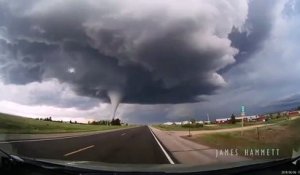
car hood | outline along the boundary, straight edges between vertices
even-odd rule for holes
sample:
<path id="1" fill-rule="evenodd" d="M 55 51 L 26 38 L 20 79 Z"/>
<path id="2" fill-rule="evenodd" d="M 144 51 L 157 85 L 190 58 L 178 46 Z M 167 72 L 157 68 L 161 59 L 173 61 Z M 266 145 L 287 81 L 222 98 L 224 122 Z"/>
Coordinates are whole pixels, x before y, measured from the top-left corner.
<path id="1" fill-rule="evenodd" d="M 275 162 L 286 161 L 288 159 L 270 160 L 250 160 L 238 162 L 230 163 L 215 164 L 207 165 L 200 165 L 178 164 L 123 164 L 109 163 L 89 161 L 73 161 L 57 160 L 49 159 L 23 158 L 21 159 L 35 161 L 42 163 L 51 164 L 68 167 L 83 169 L 100 171 L 121 172 L 158 172 L 173 173 L 196 172 L 200 172 L 215 171 L 227 169 L 240 169 L 238 168 L 253 166 L 253 168 L 267 164 L 270 164 Z"/>

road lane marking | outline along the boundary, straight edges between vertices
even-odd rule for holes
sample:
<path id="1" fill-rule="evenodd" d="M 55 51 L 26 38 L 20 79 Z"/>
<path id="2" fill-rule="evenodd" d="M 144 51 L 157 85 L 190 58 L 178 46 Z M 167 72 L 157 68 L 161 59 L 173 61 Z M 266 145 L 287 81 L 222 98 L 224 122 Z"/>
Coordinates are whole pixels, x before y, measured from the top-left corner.
<path id="1" fill-rule="evenodd" d="M 64 156 L 66 157 L 79 152 L 89 149 L 95 146 L 93 145 L 83 148 L 80 149 L 66 154 Z"/>
<path id="2" fill-rule="evenodd" d="M 121 136 L 127 135 L 126 134 L 126 133 L 122 133 Z"/>
<path id="3" fill-rule="evenodd" d="M 148 127 L 151 133 L 158 144 L 165 155 L 170 163 L 171 164 L 176 164 L 174 162 L 166 151 L 163 147 L 159 141 L 156 137 L 154 133 L 153 132 L 150 127 Z"/>

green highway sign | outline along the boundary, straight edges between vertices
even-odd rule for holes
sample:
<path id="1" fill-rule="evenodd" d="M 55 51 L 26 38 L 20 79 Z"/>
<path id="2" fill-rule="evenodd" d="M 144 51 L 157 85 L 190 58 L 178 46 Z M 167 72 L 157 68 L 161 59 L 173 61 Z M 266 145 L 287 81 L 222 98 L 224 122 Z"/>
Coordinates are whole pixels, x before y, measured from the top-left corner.
<path id="1" fill-rule="evenodd" d="M 241 106 L 241 112 L 244 113 L 245 113 L 245 106 Z"/>

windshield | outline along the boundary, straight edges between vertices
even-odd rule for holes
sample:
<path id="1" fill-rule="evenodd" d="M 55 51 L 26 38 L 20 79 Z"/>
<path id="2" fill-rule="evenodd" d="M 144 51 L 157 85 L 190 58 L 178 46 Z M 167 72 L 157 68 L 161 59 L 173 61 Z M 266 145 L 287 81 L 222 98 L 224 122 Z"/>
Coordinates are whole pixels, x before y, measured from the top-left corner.
<path id="1" fill-rule="evenodd" d="M 299 35 L 300 1 L 224 0 L 215 1 L 207 0 L 156 0 L 152 1 L 112 0 L 68 0 L 64 1 L 54 0 L 0 0 L 0 148 L 8 153 L 22 157 L 61 161 L 77 161 L 85 164 L 89 162 L 108 163 L 116 166 L 155 165 L 167 164 L 176 167 L 180 165 L 212 166 L 217 169 L 221 165 L 245 165 L 260 161 L 269 161 L 294 157 L 300 154 L 300 99 L 299 88 L 300 84 Z"/>

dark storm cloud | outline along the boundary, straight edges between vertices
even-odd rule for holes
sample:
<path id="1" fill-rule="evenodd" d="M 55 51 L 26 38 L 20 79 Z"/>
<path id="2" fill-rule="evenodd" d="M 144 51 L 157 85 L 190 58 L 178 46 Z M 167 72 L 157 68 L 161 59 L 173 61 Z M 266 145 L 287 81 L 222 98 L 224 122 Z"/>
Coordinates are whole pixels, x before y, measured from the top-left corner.
<path id="1" fill-rule="evenodd" d="M 300 94 L 295 94 L 290 96 L 276 101 L 267 106 L 269 108 L 271 108 L 279 110 L 279 109 L 282 110 L 287 110 L 294 109 L 300 106 Z"/>
<path id="2" fill-rule="evenodd" d="M 273 12 L 274 8 L 279 1 L 275 0 L 263 0 L 265 1 L 257 0 L 250 0 L 249 3 L 249 8 L 248 17 L 245 24 L 245 29 L 242 33 L 234 28 L 232 32 L 229 36 L 232 42 L 232 46 L 239 49 L 239 54 L 236 55 L 236 60 L 235 64 L 230 65 L 221 71 L 227 71 L 236 64 L 238 64 L 244 61 L 263 47 L 264 41 L 268 38 L 272 28 L 274 21 L 274 17 Z"/>
<path id="3" fill-rule="evenodd" d="M 168 1 L 164 2 L 156 1 L 152 3 L 146 1 L 135 3 L 131 1 L 126 2 L 106 1 L 29 1 L 25 4 L 21 1 L 0 1 L 0 49 L 1 53 L 0 60 L 3 64 L 0 68 L 1 76 L 5 83 L 22 84 L 53 78 L 69 83 L 79 95 L 98 98 L 105 102 L 109 102 L 112 94 L 119 100 L 125 103 L 138 103 L 147 104 L 196 102 L 200 100 L 199 96 L 213 93 L 225 84 L 225 80 L 216 72 L 234 62 L 234 56 L 239 51 L 232 47 L 230 41 L 227 37 L 232 27 L 240 28 L 243 24 L 247 11 L 247 4 L 240 1 L 229 3 L 221 1 L 200 3 L 192 0 L 189 6 L 179 1 Z M 223 7 L 222 11 L 218 12 L 213 11 L 215 7 Z M 138 4 L 139 8 L 133 7 Z"/>

